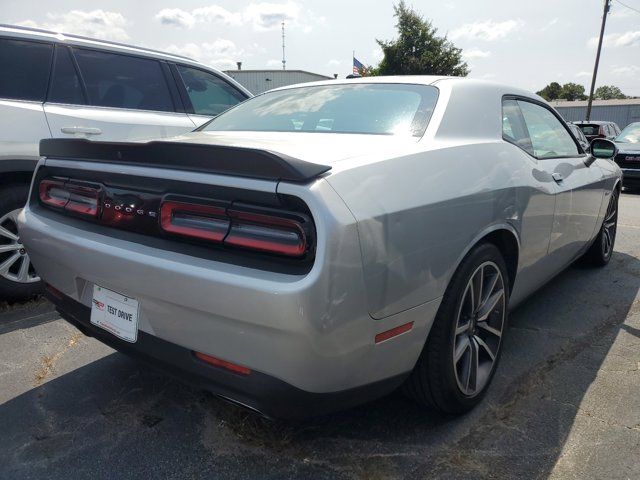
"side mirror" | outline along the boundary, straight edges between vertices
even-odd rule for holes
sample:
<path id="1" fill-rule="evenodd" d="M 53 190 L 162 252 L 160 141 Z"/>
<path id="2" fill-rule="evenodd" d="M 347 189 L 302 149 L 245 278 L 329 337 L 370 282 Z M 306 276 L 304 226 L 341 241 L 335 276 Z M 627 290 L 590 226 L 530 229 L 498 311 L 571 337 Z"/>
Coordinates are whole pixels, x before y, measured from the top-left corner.
<path id="1" fill-rule="evenodd" d="M 618 148 L 612 141 L 605 139 L 599 138 L 593 139 L 590 145 L 591 155 L 596 158 L 605 159 L 611 159 L 615 157 L 618 152 Z"/>

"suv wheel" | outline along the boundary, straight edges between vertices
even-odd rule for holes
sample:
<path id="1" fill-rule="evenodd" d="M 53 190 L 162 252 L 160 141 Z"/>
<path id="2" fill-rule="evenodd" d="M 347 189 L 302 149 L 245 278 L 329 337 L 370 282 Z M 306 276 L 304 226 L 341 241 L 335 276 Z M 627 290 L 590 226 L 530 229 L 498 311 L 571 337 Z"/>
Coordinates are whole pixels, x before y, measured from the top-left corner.
<path id="1" fill-rule="evenodd" d="M 42 284 L 31 263 L 30 258 L 20 240 L 17 228 L 17 217 L 26 202 L 28 194 L 28 185 L 8 185 L 0 188 L 0 300 L 13 301 L 31 298 L 40 292 L 42 288 Z"/>
<path id="2" fill-rule="evenodd" d="M 422 404 L 433 407 L 445 413 L 464 413 L 479 403 L 485 394 L 494 374 L 501 354 L 503 336 L 506 329 L 508 312 L 509 284 L 505 262 L 497 247 L 488 242 L 474 248 L 463 261 L 454 275 L 446 291 L 424 348 L 412 373 L 404 386 L 407 394 Z"/>

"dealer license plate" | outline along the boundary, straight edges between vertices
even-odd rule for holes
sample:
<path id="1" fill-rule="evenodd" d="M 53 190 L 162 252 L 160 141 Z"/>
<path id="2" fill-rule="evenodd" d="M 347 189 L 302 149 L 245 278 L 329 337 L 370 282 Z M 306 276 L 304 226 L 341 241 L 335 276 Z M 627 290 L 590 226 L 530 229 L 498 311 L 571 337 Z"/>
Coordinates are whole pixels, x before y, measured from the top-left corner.
<path id="1" fill-rule="evenodd" d="M 94 285 L 91 313 L 90 319 L 91 323 L 109 332 L 119 338 L 131 343 L 136 342 L 138 330 L 138 316 L 139 304 L 138 300 L 117 293 L 100 286 Z"/>

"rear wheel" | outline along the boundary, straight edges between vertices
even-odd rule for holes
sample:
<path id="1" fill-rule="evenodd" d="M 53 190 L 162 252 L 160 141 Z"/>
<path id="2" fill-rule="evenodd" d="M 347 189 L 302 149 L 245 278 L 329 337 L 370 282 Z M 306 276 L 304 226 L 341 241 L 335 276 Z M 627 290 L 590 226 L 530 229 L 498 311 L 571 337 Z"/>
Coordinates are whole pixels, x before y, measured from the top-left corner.
<path id="1" fill-rule="evenodd" d="M 605 217 L 602 225 L 597 237 L 589 249 L 585 254 L 586 259 L 595 266 L 604 266 L 608 264 L 612 256 L 615 243 L 617 228 L 619 193 L 617 189 L 612 192 Z"/>
<path id="2" fill-rule="evenodd" d="M 20 240 L 17 228 L 17 218 L 27 199 L 28 191 L 28 185 L 11 185 L 0 188 L 0 300 L 11 301 L 28 299 L 41 291 L 42 284 L 31 263 L 30 258 Z"/>
<path id="3" fill-rule="evenodd" d="M 487 243 L 475 247 L 463 261 L 454 275 L 444 296 L 424 349 L 411 375 L 405 385 L 405 391 L 417 401 L 446 413 L 462 413 L 468 411 L 480 402 L 492 379 L 500 357 L 503 337 L 507 322 L 507 303 L 509 296 L 509 284 L 505 262 L 497 247 Z"/>

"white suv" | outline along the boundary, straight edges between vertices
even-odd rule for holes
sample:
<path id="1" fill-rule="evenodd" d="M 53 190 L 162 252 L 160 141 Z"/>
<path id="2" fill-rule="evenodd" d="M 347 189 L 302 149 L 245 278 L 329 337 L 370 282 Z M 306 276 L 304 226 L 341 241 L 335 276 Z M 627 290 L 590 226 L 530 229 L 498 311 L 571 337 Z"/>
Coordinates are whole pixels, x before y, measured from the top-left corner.
<path id="1" fill-rule="evenodd" d="M 0 300 L 11 300 L 29 297 L 40 290 L 40 282 L 17 235 L 16 218 L 27 198 L 29 183 L 39 155 L 39 141 L 44 138 L 85 138 L 106 141 L 120 141 L 166 137 L 181 134 L 192 130 L 223 111 L 251 96 L 250 92 L 225 74 L 183 57 L 126 45 L 28 28 L 0 25 L 0 169 Z"/>

